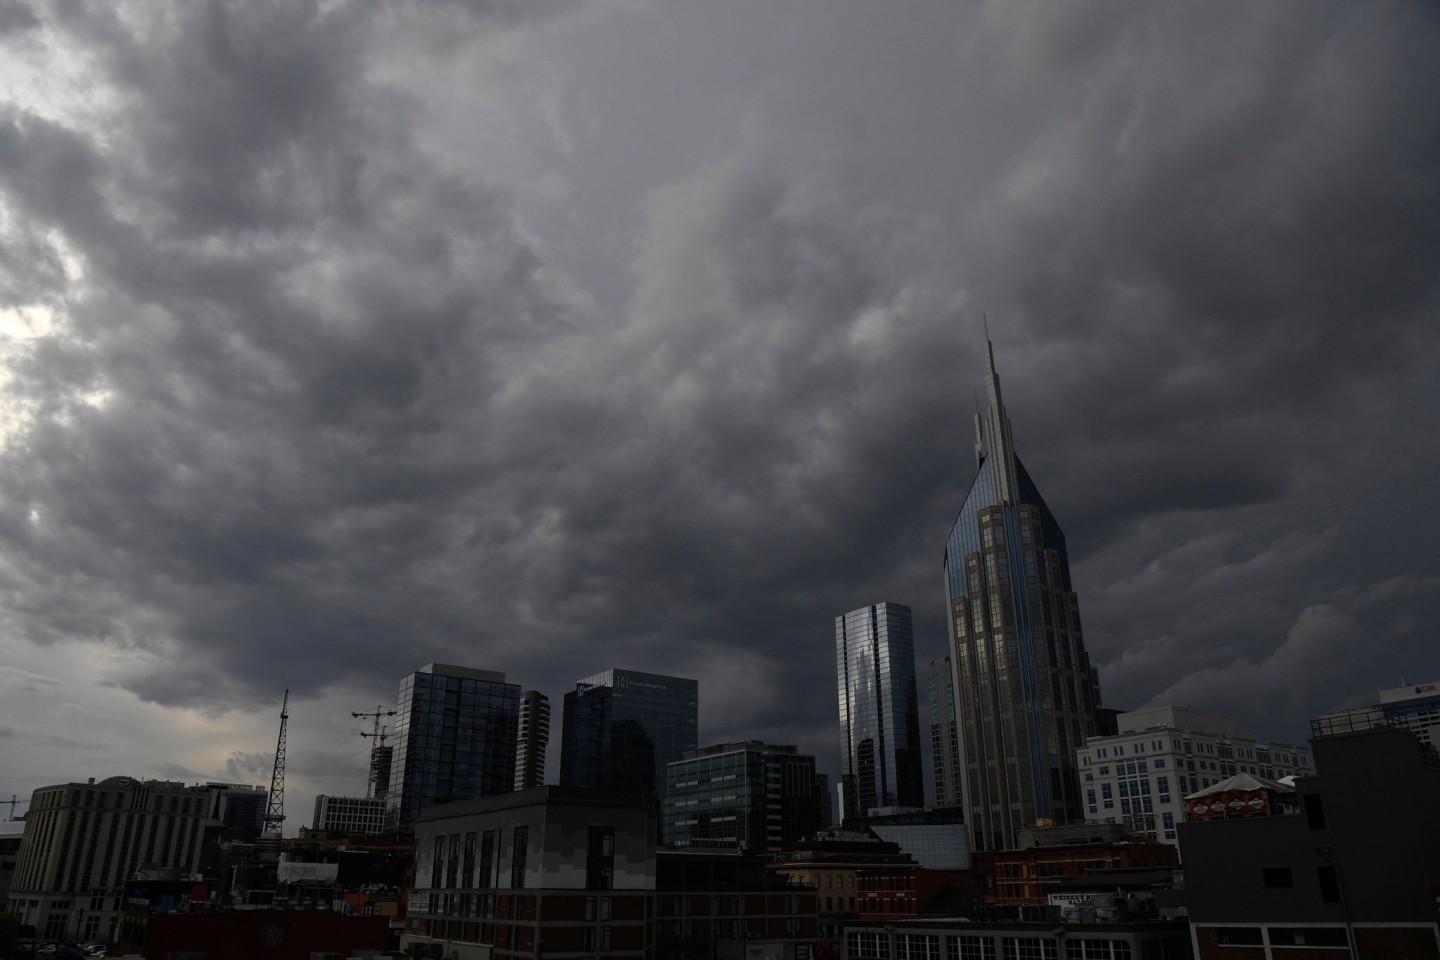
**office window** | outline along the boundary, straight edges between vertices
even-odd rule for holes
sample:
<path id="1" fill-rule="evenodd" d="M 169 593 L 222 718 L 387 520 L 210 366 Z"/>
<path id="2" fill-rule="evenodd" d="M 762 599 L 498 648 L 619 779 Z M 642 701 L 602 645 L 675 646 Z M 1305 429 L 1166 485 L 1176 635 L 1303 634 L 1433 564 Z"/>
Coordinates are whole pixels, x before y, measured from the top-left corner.
<path id="1" fill-rule="evenodd" d="M 511 881 L 510 886 L 515 889 L 522 889 L 525 885 L 525 873 L 528 850 L 528 826 L 519 826 L 514 829 L 512 843 L 512 858 Z"/>
<path id="2" fill-rule="evenodd" d="M 1262 881 L 1264 886 L 1268 888 L 1293 888 L 1293 875 L 1290 867 L 1273 867 L 1271 868 L 1262 868 Z"/>
<path id="3" fill-rule="evenodd" d="M 586 866 L 586 877 L 587 889 L 598 890 L 608 890 L 613 888 L 614 853 L 614 827 L 592 826 L 589 829 Z"/>
<path id="4" fill-rule="evenodd" d="M 1341 902 L 1341 898 L 1337 870 L 1333 865 L 1322 865 L 1317 868 L 1317 876 L 1321 892 L 1322 901 L 1328 903 L 1336 903 Z"/>
<path id="5" fill-rule="evenodd" d="M 1277 946 L 1297 946 L 1348 947 L 1346 930 L 1342 927 L 1279 927 L 1271 926 L 1268 931 L 1271 944 Z"/>
<path id="6" fill-rule="evenodd" d="M 1326 824 L 1322 801 L 1318 794 L 1305 794 L 1302 799 L 1309 829 L 1314 830 L 1324 829 Z"/>

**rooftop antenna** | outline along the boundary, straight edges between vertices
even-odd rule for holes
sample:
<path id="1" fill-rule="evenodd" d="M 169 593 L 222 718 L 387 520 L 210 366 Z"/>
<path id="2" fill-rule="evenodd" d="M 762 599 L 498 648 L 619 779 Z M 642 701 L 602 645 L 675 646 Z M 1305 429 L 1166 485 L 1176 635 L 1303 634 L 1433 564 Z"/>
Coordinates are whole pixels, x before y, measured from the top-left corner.
<path id="1" fill-rule="evenodd" d="M 267 808 L 263 823 L 262 836 L 278 840 L 281 836 L 284 817 L 284 780 L 288 710 L 288 689 L 286 689 L 282 703 L 279 732 Z"/>
<path id="2" fill-rule="evenodd" d="M 352 718 L 373 718 L 373 732 L 361 732 L 362 737 L 373 739 L 370 764 L 369 777 L 367 784 L 367 799 L 373 798 L 379 786 L 378 782 L 380 766 L 380 752 L 385 740 L 390 736 L 380 724 L 381 717 L 394 717 L 398 712 L 394 710 L 386 711 L 378 704 L 375 712 L 352 712 Z"/>

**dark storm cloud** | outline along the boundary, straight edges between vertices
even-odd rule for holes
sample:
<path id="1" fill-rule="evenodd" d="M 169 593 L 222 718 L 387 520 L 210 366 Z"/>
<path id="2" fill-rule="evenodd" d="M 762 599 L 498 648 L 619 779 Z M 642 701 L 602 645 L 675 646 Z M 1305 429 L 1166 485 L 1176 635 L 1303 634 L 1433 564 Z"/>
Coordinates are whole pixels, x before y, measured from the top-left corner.
<path id="1" fill-rule="evenodd" d="M 635 8 L 584 24 L 585 39 L 635 35 L 688 68 L 676 89 L 742 104 L 693 110 L 621 57 L 556 59 L 618 116 L 571 128 L 576 236 L 605 238 L 607 267 L 628 270 L 625 302 L 589 302 L 486 164 L 512 132 L 486 126 L 439 150 L 422 91 L 401 89 L 377 66 L 397 49 L 450 63 L 475 37 L 524 28 L 520 6 L 246 4 L 46 9 L 44 30 L 81 50 L 103 80 L 99 125 L 13 104 L 0 117 L 0 306 L 50 304 L 61 330 L 8 353 L 7 399 L 27 418 L 0 454 L 0 588 L 9 629 L 38 643 L 96 639 L 134 654 L 113 680 L 152 701 L 222 710 L 292 687 L 299 697 L 333 683 L 392 690 L 395 677 L 431 659 L 497 668 L 556 697 L 577 677 L 614 665 L 700 676 L 704 738 L 765 735 L 828 751 L 834 720 L 832 617 L 883 597 L 915 607 L 922 658 L 941 653 L 939 550 L 971 476 L 971 391 L 983 385 L 979 313 L 989 312 L 1019 450 L 1068 531 L 1090 646 L 1121 706 L 1164 695 L 1289 723 L 1361 682 L 1314 665 L 1381 663 L 1421 651 L 1412 614 L 1434 605 L 1433 560 L 1381 560 L 1346 521 L 1382 475 L 1409 484 L 1436 464 L 1425 409 L 1433 410 L 1440 130 L 1423 122 L 1438 68 L 1433 28 L 1407 8 L 1095 7 L 916 11 L 914 22 L 846 6 L 811 24 L 769 7 L 742 64 L 706 46 L 718 23 L 739 31 L 761 7 Z M 587 161 L 629 184 L 662 152 L 668 169 L 634 193 L 618 226 Z M 226 777 L 258 783 L 270 761 L 244 751 L 231 757 Z M 703 148 L 659 150 L 669 132 L 708 138 Z M 340 775 L 355 758 L 315 752 L 314 763 Z M 725 129 L 695 131 L 695 116 L 724 118 Z"/>
<path id="2" fill-rule="evenodd" d="M 12 362 L 14 394 L 36 417 L 5 453 L 6 533 L 15 554 L 9 603 L 28 636 L 96 638 L 176 655 L 123 679 L 131 689 L 161 701 L 226 703 L 285 670 L 322 684 L 330 678 L 304 664 L 346 645 L 360 664 L 394 642 L 459 639 L 475 621 L 450 601 L 473 527 L 465 503 L 489 459 L 482 434 L 503 424 L 481 416 L 526 346 L 562 329 L 565 315 L 537 275 L 540 266 L 484 185 L 436 169 L 410 141 L 404 115 L 363 81 L 368 24 L 303 5 L 243 4 L 169 9 L 141 29 L 77 7 L 63 27 L 87 40 L 118 90 L 117 144 L 13 108 L 0 129 L 0 185 L 28 228 L 19 241 L 57 232 L 85 265 L 85 295 L 70 303 L 71 336 L 45 343 Z M 64 259 L 58 240 L 41 266 Z"/>

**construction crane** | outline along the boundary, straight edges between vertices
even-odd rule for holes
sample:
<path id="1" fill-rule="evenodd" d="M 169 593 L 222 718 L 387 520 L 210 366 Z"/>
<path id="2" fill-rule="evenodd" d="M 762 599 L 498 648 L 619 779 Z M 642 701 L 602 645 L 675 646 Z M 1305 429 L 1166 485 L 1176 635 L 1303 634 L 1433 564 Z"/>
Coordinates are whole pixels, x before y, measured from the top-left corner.
<path id="1" fill-rule="evenodd" d="M 361 736 L 372 740 L 369 774 L 367 784 L 367 800 L 383 792 L 380 782 L 381 755 L 384 742 L 390 735 L 381 724 L 381 717 L 394 717 L 398 712 L 394 710 L 385 711 L 381 705 L 377 705 L 376 712 L 352 712 L 353 718 L 373 718 L 373 732 L 362 731 Z"/>
<path id="2" fill-rule="evenodd" d="M 263 823 L 262 836 L 279 840 L 282 834 L 282 829 L 284 818 L 284 779 L 288 712 L 288 689 L 286 689 L 282 703 L 279 732 L 267 808 Z"/>

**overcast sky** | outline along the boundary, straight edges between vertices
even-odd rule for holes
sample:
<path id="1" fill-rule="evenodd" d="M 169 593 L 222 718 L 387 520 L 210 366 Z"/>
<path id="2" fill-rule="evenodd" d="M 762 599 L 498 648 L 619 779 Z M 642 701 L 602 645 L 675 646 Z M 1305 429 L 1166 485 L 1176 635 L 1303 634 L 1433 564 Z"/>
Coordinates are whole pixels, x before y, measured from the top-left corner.
<path id="1" fill-rule="evenodd" d="M 910 3 L 742 0 L 74 4 L 0 0 L 0 795 L 105 775 L 268 783 L 282 690 L 291 689 L 286 832 L 308 822 L 314 793 L 363 793 L 367 747 L 349 711 L 392 706 L 400 676 L 432 660 L 493 669 L 558 701 L 577 678 L 617 665 L 699 678 L 701 742 L 750 737 L 797 744 L 837 767 L 833 617 L 882 598 L 914 607 L 920 667 L 945 652 L 942 544 L 974 473 L 972 424 L 987 314 L 1019 452 L 1067 532 L 1088 647 L 1108 706 L 1175 704 L 1234 714 L 1264 737 L 1304 740 L 1310 718 L 1407 681 L 1440 680 L 1440 114 L 1440 20 L 1420 3 Z"/>

